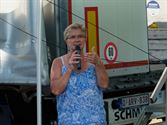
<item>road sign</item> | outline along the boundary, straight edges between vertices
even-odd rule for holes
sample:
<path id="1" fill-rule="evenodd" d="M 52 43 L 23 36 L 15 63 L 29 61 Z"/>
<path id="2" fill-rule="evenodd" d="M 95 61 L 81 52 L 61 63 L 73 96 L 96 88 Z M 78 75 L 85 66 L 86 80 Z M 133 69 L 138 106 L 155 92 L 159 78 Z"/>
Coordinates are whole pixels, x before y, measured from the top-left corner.
<path id="1" fill-rule="evenodd" d="M 117 48 L 115 44 L 112 42 L 108 42 L 105 47 L 104 50 L 104 56 L 107 62 L 110 63 L 114 63 L 117 58 L 118 54 Z"/>

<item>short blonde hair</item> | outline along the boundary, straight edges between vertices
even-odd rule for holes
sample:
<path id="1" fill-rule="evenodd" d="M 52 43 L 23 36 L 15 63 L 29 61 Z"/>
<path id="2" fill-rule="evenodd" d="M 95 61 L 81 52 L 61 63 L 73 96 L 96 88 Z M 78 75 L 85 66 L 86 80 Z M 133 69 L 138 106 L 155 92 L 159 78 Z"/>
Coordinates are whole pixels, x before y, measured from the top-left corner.
<path id="1" fill-rule="evenodd" d="M 73 23 L 67 27 L 64 31 L 64 38 L 65 42 L 69 37 L 71 32 L 71 30 L 76 29 L 81 29 L 81 30 L 85 36 L 86 38 L 86 31 L 85 27 L 81 24 L 77 23 Z"/>

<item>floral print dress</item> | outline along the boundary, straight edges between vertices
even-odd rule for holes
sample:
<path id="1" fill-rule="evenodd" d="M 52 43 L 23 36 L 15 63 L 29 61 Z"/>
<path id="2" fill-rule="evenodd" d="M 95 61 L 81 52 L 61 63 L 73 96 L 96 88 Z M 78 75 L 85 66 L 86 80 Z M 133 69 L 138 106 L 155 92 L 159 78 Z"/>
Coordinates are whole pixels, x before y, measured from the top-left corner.
<path id="1" fill-rule="evenodd" d="M 102 91 L 98 86 L 97 84 L 97 80 L 95 72 L 95 67 L 93 64 L 89 64 L 89 66 L 85 71 L 78 73 L 73 71 L 71 74 L 68 84 L 66 88 L 63 93 L 57 96 L 57 102 L 58 120 L 58 125 L 106 125 L 105 113 L 104 106 Z M 64 74 L 68 69 L 64 64 L 62 67 L 62 73 Z"/>

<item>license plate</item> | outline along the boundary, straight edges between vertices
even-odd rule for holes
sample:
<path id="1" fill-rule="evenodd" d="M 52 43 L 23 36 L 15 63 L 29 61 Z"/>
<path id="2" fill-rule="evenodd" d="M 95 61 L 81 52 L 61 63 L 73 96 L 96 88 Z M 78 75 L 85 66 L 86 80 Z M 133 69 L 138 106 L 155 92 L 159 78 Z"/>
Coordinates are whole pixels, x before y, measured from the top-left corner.
<path id="1" fill-rule="evenodd" d="M 149 104 L 149 94 L 142 94 L 144 95 L 139 95 L 126 97 L 120 98 L 118 99 L 121 104 L 120 108 L 125 108 L 137 106 L 145 105 Z"/>

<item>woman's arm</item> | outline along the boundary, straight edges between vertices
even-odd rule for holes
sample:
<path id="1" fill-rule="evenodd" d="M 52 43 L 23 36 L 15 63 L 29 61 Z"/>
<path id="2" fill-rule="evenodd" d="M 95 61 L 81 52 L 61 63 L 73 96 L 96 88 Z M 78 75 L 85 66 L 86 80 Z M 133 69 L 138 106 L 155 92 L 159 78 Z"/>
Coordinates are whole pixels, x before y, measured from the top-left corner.
<path id="1" fill-rule="evenodd" d="M 96 53 L 94 50 L 94 48 L 92 48 L 92 52 L 91 53 L 87 53 L 85 56 L 86 60 L 91 63 L 95 65 L 96 69 L 96 73 L 98 82 L 98 85 L 102 88 L 107 88 L 108 86 L 108 84 L 109 80 L 108 75 L 104 66 L 101 60 L 100 59 L 100 58 Z"/>
<path id="2" fill-rule="evenodd" d="M 68 81 L 72 71 L 69 67 L 67 71 L 68 72 L 66 72 L 62 75 L 61 69 L 62 65 L 61 60 L 60 58 L 56 58 L 55 60 L 54 58 L 53 64 L 52 62 L 50 77 L 51 83 L 51 87 L 50 85 L 51 89 L 51 92 L 55 95 L 60 95 L 65 89 L 68 83 Z"/>
<path id="3" fill-rule="evenodd" d="M 98 56 L 97 57 L 96 56 L 97 60 L 95 64 L 96 69 L 96 73 L 98 82 L 98 84 L 101 88 L 105 88 L 104 89 L 108 87 L 109 80 L 108 75 L 104 66 L 102 62 Z"/>

